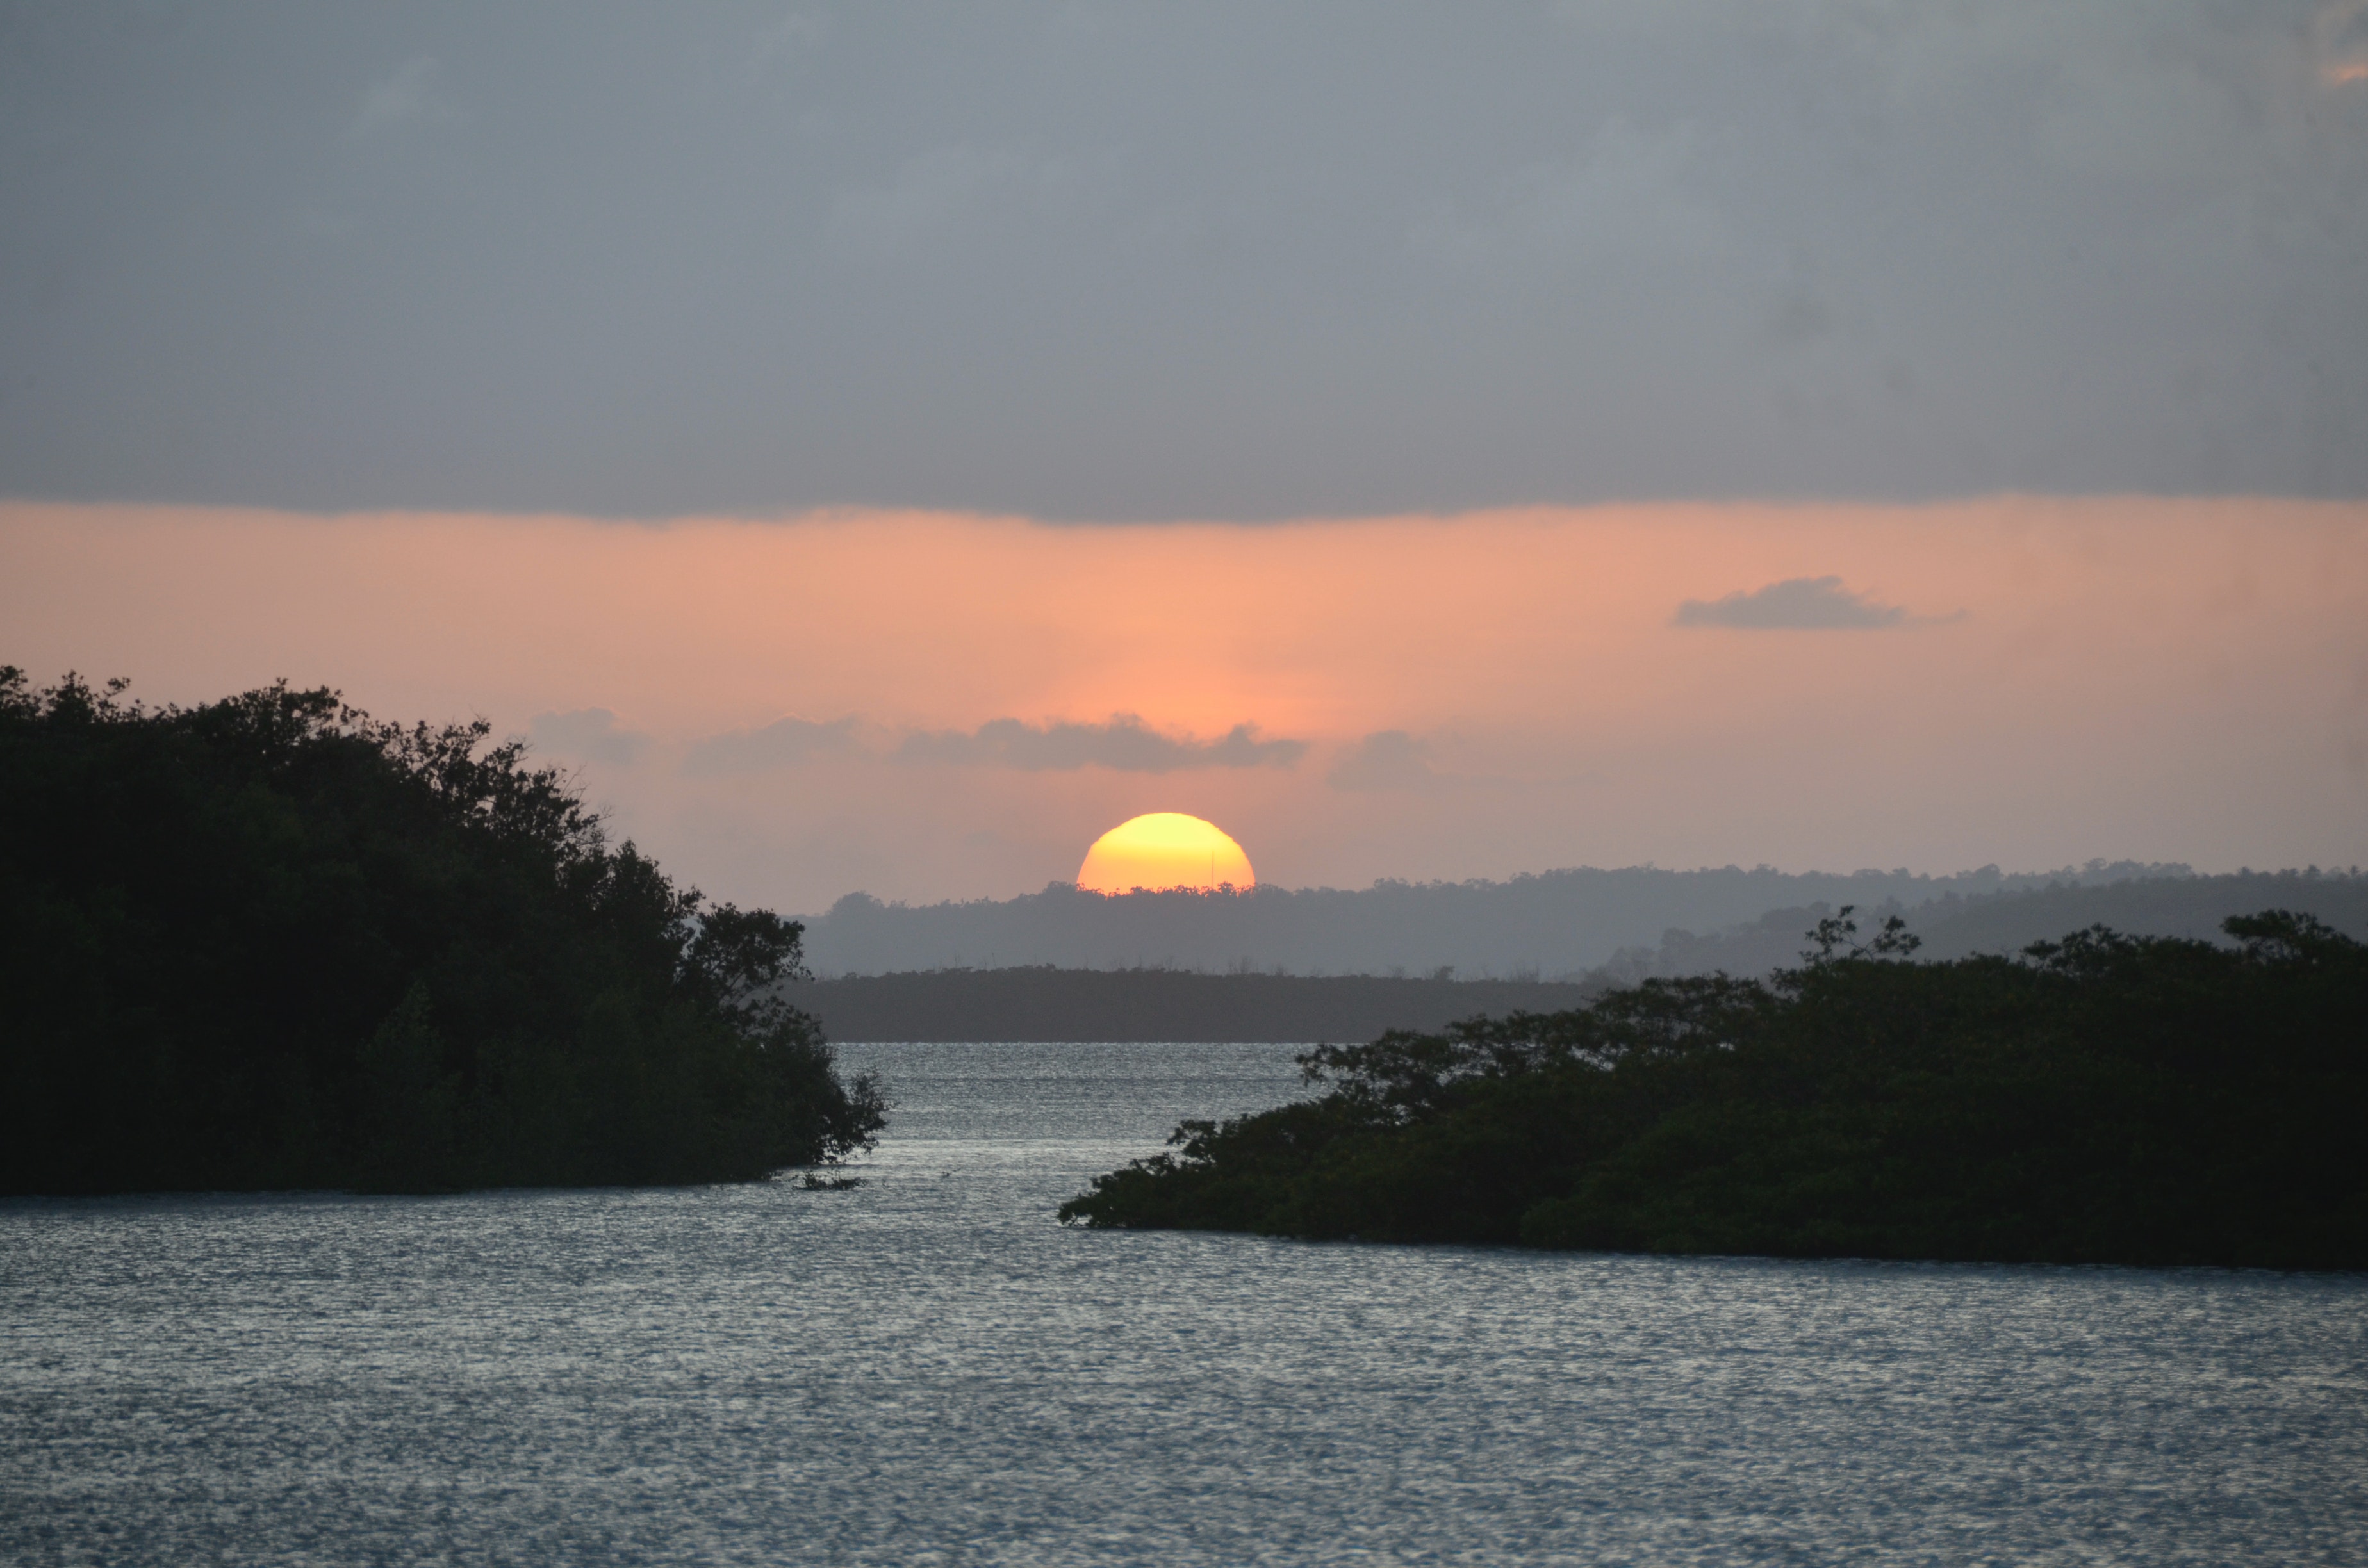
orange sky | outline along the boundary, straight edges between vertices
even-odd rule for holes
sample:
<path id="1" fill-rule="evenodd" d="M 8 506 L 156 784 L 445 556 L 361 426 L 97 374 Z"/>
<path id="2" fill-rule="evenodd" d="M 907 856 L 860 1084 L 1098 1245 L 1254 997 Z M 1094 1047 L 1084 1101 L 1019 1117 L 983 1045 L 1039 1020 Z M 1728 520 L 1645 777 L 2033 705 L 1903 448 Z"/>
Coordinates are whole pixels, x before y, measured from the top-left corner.
<path id="1" fill-rule="evenodd" d="M 128 675 L 151 699 L 198 700 L 276 677 L 333 685 L 385 717 L 485 717 L 522 733 L 539 714 L 602 707 L 647 742 L 634 760 L 584 763 L 589 791 L 670 865 L 720 894 L 811 911 L 858 887 L 892 898 L 1006 895 L 1071 875 L 1094 835 L 1136 811 L 1206 815 L 1242 840 L 1264 881 L 1360 885 L 1381 876 L 1493 876 L 1579 863 L 2037 868 L 2095 856 L 2188 860 L 2203 867 L 2368 861 L 2368 516 L 2362 504 L 2009 497 L 1923 507 L 1657 506 L 1236 526 L 1094 527 L 876 512 L 643 525 L 556 517 L 347 516 L 20 504 L 0 506 L 0 657 L 34 674 Z M 973 730 L 990 720 L 1099 722 L 1122 711 L 1169 735 L 1212 741 L 1239 723 L 1307 745 L 1293 764 L 1149 773 L 895 760 L 908 733 Z M 1679 603 L 1827 574 L 1907 618 L 1879 630 L 1745 630 L 1671 624 Z M 848 747 L 802 764 L 713 778 L 683 772 L 686 746 L 784 717 L 859 721 Z M 1373 731 L 1405 731 L 1420 760 L 1381 788 L 1341 788 L 1333 768 Z"/>

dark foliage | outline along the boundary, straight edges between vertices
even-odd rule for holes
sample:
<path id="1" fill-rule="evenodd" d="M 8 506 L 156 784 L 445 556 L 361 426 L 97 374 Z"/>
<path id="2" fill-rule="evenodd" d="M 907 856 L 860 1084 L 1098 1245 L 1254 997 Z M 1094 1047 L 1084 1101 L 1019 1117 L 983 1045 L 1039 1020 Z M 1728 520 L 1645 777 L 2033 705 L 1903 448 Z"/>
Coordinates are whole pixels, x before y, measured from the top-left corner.
<path id="1" fill-rule="evenodd" d="M 350 1187 L 382 1190 L 748 1179 L 867 1147 L 883 1115 L 872 1084 L 841 1079 L 816 1025 L 777 999 L 778 983 L 799 972 L 800 926 L 766 912 L 705 905 L 628 844 L 615 848 L 560 774 L 529 766 L 520 744 L 485 745 L 488 726 L 407 727 L 373 721 L 330 692 L 277 686 L 195 709 L 148 710 L 73 677 L 37 692 L 13 666 L 0 670 L 0 1190 L 15 1193 Z"/>
<path id="2" fill-rule="evenodd" d="M 1647 981 L 1574 1011 L 1474 1019 L 1432 1035 L 1395 1030 L 1364 1046 L 1319 1048 L 1300 1060 L 1322 1097 L 1223 1123 L 1186 1122 L 1164 1154 L 1106 1176 L 1060 1210 L 1064 1221 L 1105 1226 L 1243 1230 L 1286 1235 L 1663 1252 L 2351 1268 L 2368 1264 L 2368 949 L 2306 916 L 2274 911 L 2226 923 L 2238 946 L 2118 936 L 2101 926 L 2006 958 L 1912 963 L 1913 938 L 1894 921 L 1862 948 L 1846 909 L 1815 931 L 1803 965 L 1767 983 L 1718 977 Z"/>

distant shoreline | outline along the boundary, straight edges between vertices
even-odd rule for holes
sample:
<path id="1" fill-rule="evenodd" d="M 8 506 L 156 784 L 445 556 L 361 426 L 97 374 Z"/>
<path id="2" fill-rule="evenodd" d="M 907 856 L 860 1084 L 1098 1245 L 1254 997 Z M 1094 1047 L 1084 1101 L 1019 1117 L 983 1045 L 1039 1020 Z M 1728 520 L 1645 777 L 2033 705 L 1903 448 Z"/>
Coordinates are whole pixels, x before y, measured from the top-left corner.
<path id="1" fill-rule="evenodd" d="M 1804 933 L 1843 904 L 1873 920 L 1898 914 L 1921 939 L 1927 960 L 2017 952 L 2027 944 L 2100 923 L 2132 935 L 2222 941 L 2221 921 L 2262 907 L 2310 913 L 2339 931 L 2368 939 L 2368 878 L 2349 868 L 2195 875 L 2182 869 L 2100 863 L 2042 879 L 1984 872 L 1938 879 L 1898 873 L 1794 876 L 1768 871 L 1572 870 L 1491 883 L 1382 886 L 1358 892 L 1259 888 L 1246 894 L 1144 893 L 1108 899 L 1062 885 L 1000 903 L 904 906 L 852 896 L 804 924 L 803 952 L 814 971 L 837 981 L 1048 967 L 1066 973 L 1171 971 L 1214 978 L 1261 975 L 1553 983 L 1595 990 L 1651 976 L 1764 975 L 1799 961 Z M 1566 990 L 1552 1002 L 1520 1006 L 1571 1006 Z"/>
<path id="2" fill-rule="evenodd" d="M 1434 1030 L 1476 1015 L 1557 1011 L 1582 1005 L 1603 988 L 1591 983 L 1197 972 L 1168 969 L 1091 970 L 1042 967 L 931 971 L 844 977 L 793 983 L 782 993 L 794 1006 L 820 1018 L 826 1039 L 868 1043 L 1021 1042 L 1312 1043 L 1369 1040 L 1392 1028 Z"/>

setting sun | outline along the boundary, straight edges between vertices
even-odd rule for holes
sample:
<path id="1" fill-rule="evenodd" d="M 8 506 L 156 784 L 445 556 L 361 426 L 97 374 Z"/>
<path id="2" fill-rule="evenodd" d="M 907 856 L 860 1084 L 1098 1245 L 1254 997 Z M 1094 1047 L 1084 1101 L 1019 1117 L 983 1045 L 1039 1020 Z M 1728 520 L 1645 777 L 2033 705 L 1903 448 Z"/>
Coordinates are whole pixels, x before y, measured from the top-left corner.
<path id="1" fill-rule="evenodd" d="M 1245 891 L 1255 885 L 1254 872 L 1247 854 L 1232 837 L 1204 819 L 1182 813 L 1158 812 L 1135 816 L 1098 838 L 1089 849 L 1076 878 L 1079 889 L 1110 894 L 1123 893 L 1134 889 L 1212 891 L 1225 884 Z"/>

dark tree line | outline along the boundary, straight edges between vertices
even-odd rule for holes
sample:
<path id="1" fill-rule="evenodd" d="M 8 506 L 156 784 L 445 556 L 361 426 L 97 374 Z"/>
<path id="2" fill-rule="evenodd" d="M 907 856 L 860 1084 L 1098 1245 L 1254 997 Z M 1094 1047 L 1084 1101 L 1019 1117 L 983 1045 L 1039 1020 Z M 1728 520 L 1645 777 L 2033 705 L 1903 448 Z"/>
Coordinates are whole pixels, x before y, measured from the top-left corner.
<path id="1" fill-rule="evenodd" d="M 2308 916 L 2273 911 L 2226 923 L 2236 948 L 2176 938 L 2130 938 L 2099 927 L 2006 958 L 1906 962 L 1916 943 L 1896 919 L 1863 947 L 1847 911 L 1821 924 L 1801 965 L 1767 982 L 1717 976 L 1643 982 L 1572 1011 L 1474 1019 L 1436 1033 L 1387 1032 L 1369 1045 L 1322 1048 L 1300 1058 L 1320 1097 L 1224 1122 L 1186 1122 L 1167 1153 L 1100 1177 L 1061 1217 L 1094 1225 L 1251 1231 L 1281 1235 L 1660 1252 L 2359 1268 L 2368 1260 L 2368 949 Z"/>
<path id="2" fill-rule="evenodd" d="M 0 1189 L 12 1193 L 337 1187 L 391 1190 L 750 1179 L 866 1148 L 884 1119 L 875 1085 L 842 1078 L 815 1023 L 778 999 L 779 982 L 799 975 L 800 926 L 767 912 L 708 904 L 627 843 L 615 847 L 561 773 L 530 765 L 520 744 L 487 745 L 488 725 L 406 726 L 372 720 L 329 691 L 271 687 L 200 707 L 149 709 L 74 677 L 35 691 L 18 668 L 0 665 Z"/>

